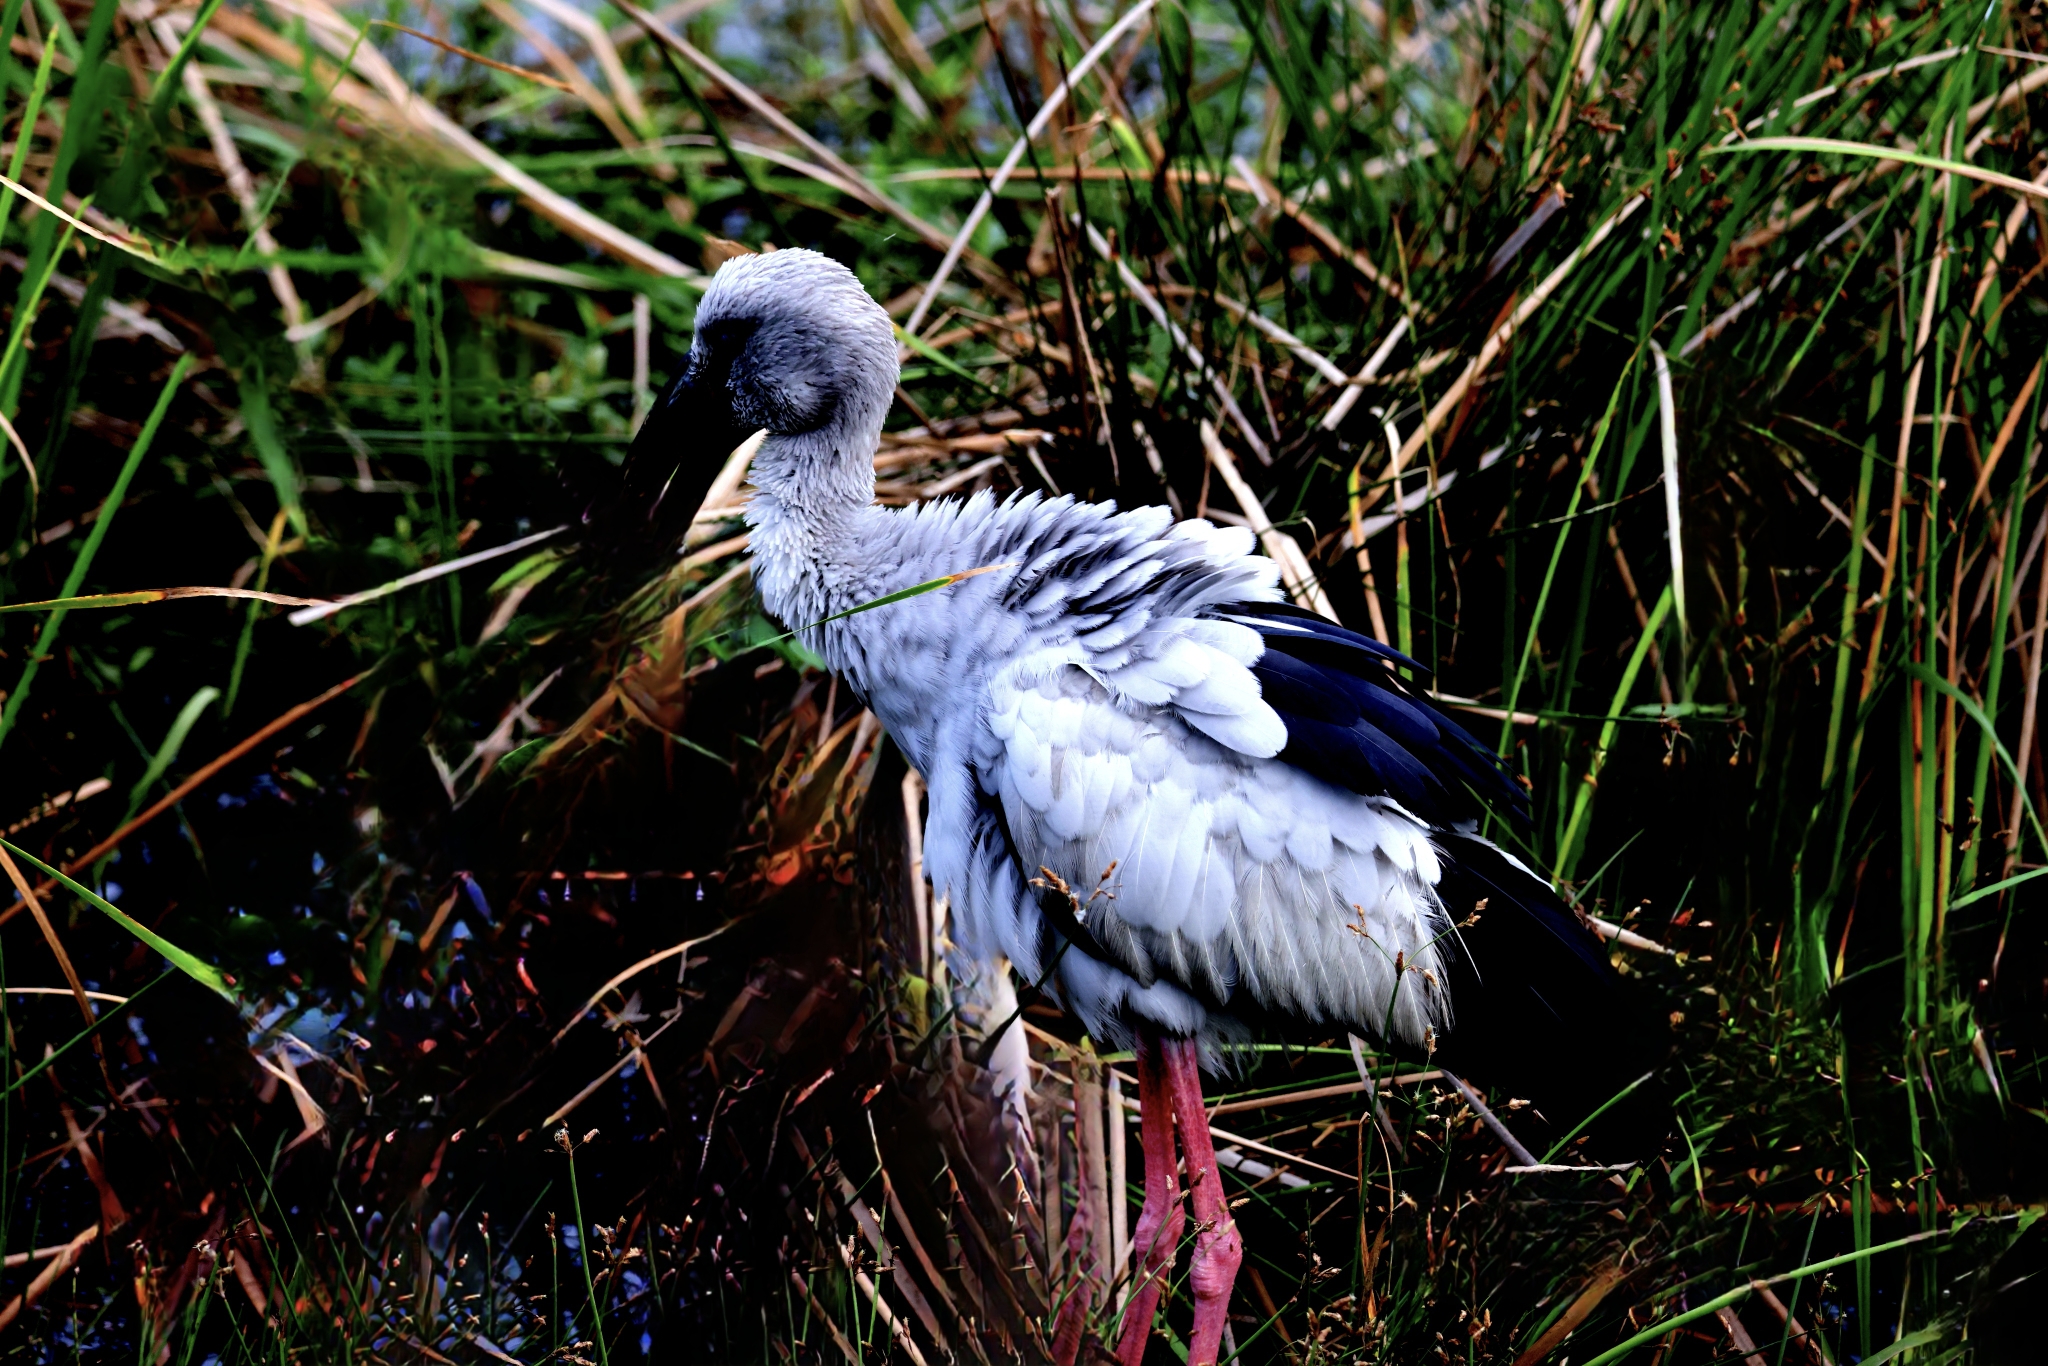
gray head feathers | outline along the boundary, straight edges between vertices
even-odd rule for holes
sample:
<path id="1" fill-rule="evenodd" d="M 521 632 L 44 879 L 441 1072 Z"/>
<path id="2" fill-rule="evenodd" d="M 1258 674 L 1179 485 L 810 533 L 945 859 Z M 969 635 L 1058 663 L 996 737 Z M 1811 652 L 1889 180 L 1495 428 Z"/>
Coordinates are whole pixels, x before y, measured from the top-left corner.
<path id="1" fill-rule="evenodd" d="M 582 515 L 590 542 L 614 561 L 669 553 L 682 537 L 714 478 L 737 446 L 762 428 L 770 434 L 753 463 L 756 486 L 783 498 L 792 509 L 860 508 L 873 501 L 872 460 L 899 376 L 891 321 L 846 267 L 815 251 L 789 250 L 728 260 L 699 303 L 695 333 L 685 364 L 642 425 L 617 475 L 588 502 Z M 584 497 L 572 477 L 571 493 Z"/>
<path id="2" fill-rule="evenodd" d="M 872 455 L 898 380 L 896 345 L 889 317 L 845 266 L 813 250 L 793 249 L 733 258 L 721 267 L 700 303 L 689 365 L 706 380 L 722 385 L 739 426 L 780 436 L 827 433 L 833 444 L 866 459 Z"/>

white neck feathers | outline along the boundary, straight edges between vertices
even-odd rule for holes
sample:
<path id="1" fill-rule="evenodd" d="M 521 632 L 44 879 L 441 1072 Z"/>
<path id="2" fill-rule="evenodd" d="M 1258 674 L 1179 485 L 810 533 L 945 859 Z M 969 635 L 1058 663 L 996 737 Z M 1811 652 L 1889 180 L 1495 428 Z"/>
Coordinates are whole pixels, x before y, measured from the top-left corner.
<path id="1" fill-rule="evenodd" d="M 877 438 L 861 433 L 850 443 L 837 423 L 815 432 L 766 438 L 751 467 L 756 492 L 748 511 L 757 585 L 765 608 L 792 629 L 801 629 L 853 604 L 872 568 L 862 563 L 861 528 L 874 499 L 873 452 Z"/>

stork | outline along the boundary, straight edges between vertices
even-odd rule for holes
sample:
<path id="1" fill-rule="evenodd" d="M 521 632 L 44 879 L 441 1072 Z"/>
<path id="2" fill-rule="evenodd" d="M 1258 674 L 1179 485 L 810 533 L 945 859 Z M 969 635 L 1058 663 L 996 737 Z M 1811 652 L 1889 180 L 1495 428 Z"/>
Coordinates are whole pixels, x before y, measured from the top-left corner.
<path id="1" fill-rule="evenodd" d="M 1101 1038 L 1136 1052 L 1145 1199 L 1132 1241 L 1136 1266 L 1117 1355 L 1139 1366 L 1185 1225 L 1174 1148 L 1177 1131 L 1195 1220 L 1189 1363 L 1215 1363 L 1243 1248 L 1222 1185 L 1203 1107 L 1201 1071 L 1224 1068 L 1230 1045 L 1265 1027 L 1348 1030 L 1474 1068 L 1563 1115 L 1589 1113 L 1641 1068 L 1642 1040 L 1617 1027 L 1616 982 L 1597 941 L 1542 880 L 1477 832 L 1485 812 L 1525 813 L 1527 798 L 1496 755 L 1438 712 L 1403 675 L 1419 668 L 1389 647 L 1287 604 L 1248 531 L 1060 497 L 986 494 L 893 510 L 875 504 L 873 460 L 899 378 L 892 323 L 847 268 L 814 251 L 788 250 L 727 260 L 701 297 L 688 359 L 634 441 L 622 482 L 649 509 L 640 536 L 679 535 L 729 450 L 765 429 L 752 465 L 751 545 L 760 600 L 865 701 L 929 786 L 924 866 L 952 902 L 956 943 L 987 962 L 1003 958 Z M 879 610 L 845 614 L 893 591 L 966 570 L 986 571 Z"/>

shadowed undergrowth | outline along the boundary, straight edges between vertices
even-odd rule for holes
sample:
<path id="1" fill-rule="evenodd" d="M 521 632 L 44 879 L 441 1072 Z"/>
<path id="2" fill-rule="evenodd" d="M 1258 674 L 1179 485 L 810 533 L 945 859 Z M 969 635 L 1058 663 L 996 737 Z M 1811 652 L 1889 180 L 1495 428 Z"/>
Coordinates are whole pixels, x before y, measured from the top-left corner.
<path id="1" fill-rule="evenodd" d="M 1141 1175 L 1130 1072 L 1030 988 L 947 960 L 946 912 L 918 868 L 922 788 L 869 716 L 751 604 L 737 463 L 673 561 L 565 533 L 671 372 L 707 273 L 733 252 L 803 244 L 846 260 L 905 329 L 903 386 L 876 467 L 891 504 L 991 488 L 1151 503 L 1254 528 L 1298 598 L 1406 651 L 1531 786 L 1534 827 L 1490 831 L 1573 897 L 1669 1020 L 1675 1126 L 1660 1155 L 1629 1165 L 1503 1093 L 1486 1106 L 1548 1170 L 1529 1172 L 1431 1066 L 1310 1034 L 1262 1043 L 1212 1098 L 1247 1248 L 1231 1336 L 1244 1361 L 2001 1362 L 2026 1358 L 2044 1162 L 2041 678 L 2048 626 L 2043 397 L 2047 174 L 2040 16 L 2015 5 L 1427 5 L 675 4 L 655 16 L 541 0 L 434 9 L 6 0 L 0 207 L 0 811 L 13 901 L 0 911 L 6 1094 L 0 1101 L 0 1352 L 31 1361 L 1041 1361 L 1068 1296 L 1094 1294 L 1085 1360 L 1114 1340 Z M 1175 1361 L 1183 1292 L 1147 1359 Z"/>

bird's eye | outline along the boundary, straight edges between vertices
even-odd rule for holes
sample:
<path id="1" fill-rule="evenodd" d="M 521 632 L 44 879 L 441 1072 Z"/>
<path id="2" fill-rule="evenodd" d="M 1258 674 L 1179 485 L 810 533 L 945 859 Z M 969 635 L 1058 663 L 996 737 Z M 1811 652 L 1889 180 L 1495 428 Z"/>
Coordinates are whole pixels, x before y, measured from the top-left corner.
<path id="1" fill-rule="evenodd" d="M 760 327 L 758 319 L 722 318 L 705 324 L 699 328 L 699 335 L 707 349 L 718 354 L 736 354 Z"/>

